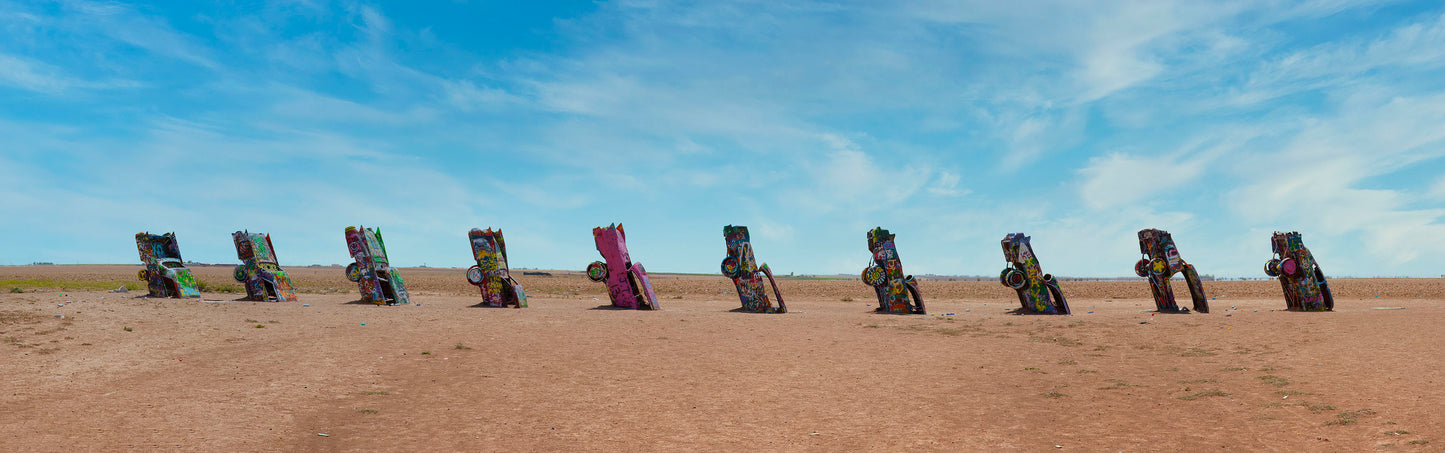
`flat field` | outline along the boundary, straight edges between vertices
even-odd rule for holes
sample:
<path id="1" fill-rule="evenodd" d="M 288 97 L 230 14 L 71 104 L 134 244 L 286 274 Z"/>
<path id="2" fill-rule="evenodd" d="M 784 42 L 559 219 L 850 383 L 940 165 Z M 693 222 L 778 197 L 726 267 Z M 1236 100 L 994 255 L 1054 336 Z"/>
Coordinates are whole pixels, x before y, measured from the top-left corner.
<path id="1" fill-rule="evenodd" d="M 1061 282 L 1075 316 L 1028 316 L 1009 313 L 1019 305 L 1013 293 L 995 282 L 923 281 L 930 315 L 875 315 L 872 290 L 856 280 L 781 280 L 790 314 L 735 313 L 737 294 L 722 276 L 653 275 L 662 311 L 609 310 L 603 286 L 573 272 L 518 276 L 531 298 L 527 309 L 481 308 L 461 269 L 402 269 L 415 304 L 391 307 L 359 303 L 356 289 L 337 268 L 290 268 L 302 300 L 292 303 L 239 302 L 228 266 L 194 268 L 207 290 L 201 300 L 150 299 L 142 291 L 105 292 L 134 280 L 139 266 L 0 266 L 0 437 L 7 452 L 145 449 L 222 451 L 699 450 L 1397 451 L 1436 450 L 1445 444 L 1445 378 L 1438 374 L 1445 349 L 1445 281 L 1438 279 L 1334 279 L 1335 313 L 1287 312 L 1275 281 L 1206 282 L 1211 314 L 1153 314 L 1146 282 Z"/>

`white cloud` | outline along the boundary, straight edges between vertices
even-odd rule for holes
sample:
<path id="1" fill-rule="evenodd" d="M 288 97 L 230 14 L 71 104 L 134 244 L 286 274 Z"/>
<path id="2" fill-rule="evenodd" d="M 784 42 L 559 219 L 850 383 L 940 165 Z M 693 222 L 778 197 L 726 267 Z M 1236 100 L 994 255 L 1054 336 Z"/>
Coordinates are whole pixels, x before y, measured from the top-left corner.
<path id="1" fill-rule="evenodd" d="M 970 194 L 971 190 L 965 188 L 959 189 L 960 175 L 945 170 L 939 171 L 938 176 L 926 190 L 930 193 L 935 195 L 953 197 L 958 196 L 962 196 Z"/>
<path id="2" fill-rule="evenodd" d="M 36 60 L 0 53 L 0 84 L 45 94 L 58 95 L 77 89 L 99 89 L 132 88 L 140 85 L 136 82 L 124 80 L 96 81 L 82 80 L 66 75 L 63 70 L 52 65 Z"/>
<path id="3" fill-rule="evenodd" d="M 1094 209 L 1108 209 L 1139 202 L 1169 197 L 1172 191 L 1191 185 L 1205 172 L 1205 162 L 1197 159 L 1190 160 L 1171 156 L 1149 157 L 1130 156 L 1117 153 L 1111 153 L 1105 156 L 1090 158 L 1088 166 L 1079 170 L 1080 176 L 1084 178 L 1080 188 L 1080 196 L 1087 206 Z"/>
<path id="4" fill-rule="evenodd" d="M 1428 196 L 1438 200 L 1445 201 L 1445 174 L 1443 174 L 1437 178 L 1431 186 L 1427 193 Z"/>
<path id="5" fill-rule="evenodd" d="M 74 18 L 78 20 L 79 26 L 96 30 L 124 43 L 161 55 L 185 61 L 208 68 L 215 68 L 219 66 L 209 55 L 211 51 L 191 36 L 177 31 L 162 19 L 138 13 L 123 4 L 109 2 L 101 3 L 78 0 L 67 0 L 63 2 L 66 8 L 80 14 Z"/>
<path id="6" fill-rule="evenodd" d="M 56 93 L 64 90 L 71 85 L 60 76 L 56 75 L 57 69 L 51 66 L 10 55 L 0 54 L 0 84 L 6 85 L 43 93 Z"/>
<path id="7" fill-rule="evenodd" d="M 1445 67 L 1445 15 L 1438 15 L 1424 21 L 1411 23 L 1392 29 L 1387 35 L 1376 38 L 1356 38 L 1327 42 L 1302 50 L 1291 52 L 1266 62 L 1248 74 L 1248 82 L 1228 99 L 1235 104 L 1251 104 L 1265 101 L 1298 92 L 1355 83 L 1362 76 L 1386 67 L 1407 67 L 1414 72 Z"/>
<path id="8" fill-rule="evenodd" d="M 1445 236 L 1445 209 L 1409 209 L 1409 194 L 1397 189 L 1363 188 L 1365 179 L 1385 176 L 1417 163 L 1445 159 L 1445 131 L 1438 126 L 1445 123 L 1445 93 L 1423 98 L 1390 97 L 1385 99 L 1366 93 L 1351 98 L 1341 116 L 1319 121 L 1298 133 L 1285 148 L 1275 152 L 1256 152 L 1241 162 L 1246 184 L 1228 195 L 1232 207 L 1246 218 L 1288 229 L 1317 231 L 1333 238 L 1358 233 L 1366 242 L 1361 245 L 1366 253 L 1396 264 L 1423 256 L 1435 257 L 1445 253 L 1445 242 L 1421 241 L 1417 238 Z"/>

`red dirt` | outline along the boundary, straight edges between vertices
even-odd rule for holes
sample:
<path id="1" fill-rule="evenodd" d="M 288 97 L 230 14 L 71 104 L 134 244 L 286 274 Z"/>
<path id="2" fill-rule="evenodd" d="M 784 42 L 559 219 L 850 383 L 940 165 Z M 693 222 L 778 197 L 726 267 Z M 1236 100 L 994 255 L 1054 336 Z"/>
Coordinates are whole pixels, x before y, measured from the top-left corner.
<path id="1" fill-rule="evenodd" d="M 527 309 L 475 308 L 479 298 L 459 269 L 403 269 L 416 305 L 389 307 L 353 303 L 357 292 L 336 267 L 290 269 L 303 292 L 298 303 L 235 302 L 238 294 L 205 293 L 204 301 L 148 299 L 142 293 L 52 290 L 0 294 L 1 437 L 11 451 L 60 451 L 147 448 L 219 451 L 292 450 L 949 450 L 1199 451 L 1209 449 L 1299 451 L 1417 450 L 1445 444 L 1445 418 L 1435 414 L 1443 395 L 1433 381 L 1442 355 L 1445 283 L 1437 279 L 1331 281 L 1338 299 L 1335 313 L 1287 313 L 1276 281 L 1206 283 L 1212 314 L 1153 315 L 1145 282 L 1062 282 L 1076 316 L 1022 316 L 1005 313 L 1019 303 L 996 282 L 921 282 L 931 316 L 873 314 L 871 290 L 857 281 L 781 280 L 791 314 L 771 315 L 729 312 L 740 304 L 722 276 L 655 276 L 663 311 L 608 310 L 602 286 L 572 272 L 550 277 L 518 276 L 532 298 Z M 49 279 L 123 283 L 131 281 L 138 266 L 0 267 L 0 280 Z M 201 267 L 197 278 L 220 286 L 229 283 L 230 267 Z"/>

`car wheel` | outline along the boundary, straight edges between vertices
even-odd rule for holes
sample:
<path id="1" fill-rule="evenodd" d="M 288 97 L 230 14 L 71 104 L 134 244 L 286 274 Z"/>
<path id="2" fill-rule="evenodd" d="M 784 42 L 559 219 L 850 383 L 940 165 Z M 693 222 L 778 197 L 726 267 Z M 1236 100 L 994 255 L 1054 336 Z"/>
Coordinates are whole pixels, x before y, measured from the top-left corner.
<path id="1" fill-rule="evenodd" d="M 1264 269 L 1266 274 L 1270 277 L 1276 277 L 1280 276 L 1280 268 L 1279 270 L 1280 260 L 1278 259 L 1271 259 L 1266 262 Z"/>
<path id="2" fill-rule="evenodd" d="M 147 269 L 142 269 L 138 271 L 137 276 L 139 280 L 145 281 L 149 279 L 149 273 Z"/>
<path id="3" fill-rule="evenodd" d="M 1143 258 L 1136 262 L 1135 269 L 1136 275 L 1147 278 L 1149 275 L 1149 270 L 1150 260 L 1147 258 Z"/>
<path id="4" fill-rule="evenodd" d="M 881 267 L 870 265 L 862 272 L 862 280 L 867 284 L 871 286 L 878 287 L 884 284 L 886 280 L 886 276 L 885 272 Z"/>
<path id="5" fill-rule="evenodd" d="M 239 265 L 235 267 L 233 274 L 233 278 L 238 282 L 245 282 L 248 278 L 248 273 L 244 265 Z"/>
<path id="6" fill-rule="evenodd" d="M 589 264 L 586 271 L 588 278 L 595 282 L 600 282 L 606 279 L 609 275 L 609 271 L 606 264 L 600 261 L 595 261 Z"/>
<path id="7" fill-rule="evenodd" d="M 361 278 L 361 270 L 358 264 L 353 262 L 347 266 L 345 271 L 348 279 L 353 282 L 358 282 Z"/>
<path id="8" fill-rule="evenodd" d="M 1013 269 L 1005 267 L 1001 272 L 999 278 L 1000 283 L 1005 286 L 1009 286 L 1008 278 L 1009 272 Z"/>
<path id="9" fill-rule="evenodd" d="M 1150 273 L 1154 275 L 1163 275 L 1168 272 L 1169 268 L 1165 260 L 1156 258 L 1150 261 Z"/>
<path id="10" fill-rule="evenodd" d="M 1005 278 L 1009 287 L 1017 290 L 1026 287 L 1028 282 L 1027 275 L 1022 271 L 1015 269 L 1010 269 Z"/>
<path id="11" fill-rule="evenodd" d="M 722 260 L 720 268 L 723 275 L 730 278 L 736 278 L 742 274 L 741 264 L 738 258 L 729 255 Z"/>
<path id="12" fill-rule="evenodd" d="M 1279 272 L 1286 276 L 1293 277 L 1297 275 L 1299 271 L 1299 264 L 1295 259 L 1287 258 L 1280 262 L 1279 267 Z"/>
<path id="13" fill-rule="evenodd" d="M 473 285 L 479 285 L 483 283 L 484 276 L 482 271 L 479 266 L 473 266 L 468 269 L 466 274 L 468 282 Z"/>

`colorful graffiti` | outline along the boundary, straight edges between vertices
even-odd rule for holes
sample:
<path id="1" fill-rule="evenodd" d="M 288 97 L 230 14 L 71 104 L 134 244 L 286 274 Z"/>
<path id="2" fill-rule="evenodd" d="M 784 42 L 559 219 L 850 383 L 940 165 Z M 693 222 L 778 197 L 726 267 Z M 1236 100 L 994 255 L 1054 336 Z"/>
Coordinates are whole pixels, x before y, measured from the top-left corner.
<path id="1" fill-rule="evenodd" d="M 913 276 L 904 274 L 894 241 L 895 236 L 879 226 L 867 233 L 868 247 L 872 256 L 870 263 L 862 272 L 862 279 L 864 283 L 874 287 L 880 306 L 875 310 L 880 313 L 907 314 L 926 314 L 926 310 L 917 281 Z"/>
<path id="2" fill-rule="evenodd" d="M 1177 273 L 1183 276 L 1190 293 L 1194 311 L 1205 313 L 1209 312 L 1208 301 L 1204 292 L 1202 282 L 1194 266 L 1185 262 L 1180 255 L 1170 234 L 1166 231 L 1155 229 L 1145 229 L 1138 232 L 1141 254 L 1145 256 L 1135 264 L 1135 274 L 1148 279 L 1158 312 L 1173 313 L 1188 313 L 1189 310 L 1178 306 L 1169 280 Z"/>
<path id="3" fill-rule="evenodd" d="M 233 278 L 244 286 L 247 292 L 246 300 L 265 301 L 294 301 L 298 300 L 288 274 L 279 266 L 269 234 L 238 231 L 233 233 L 233 238 L 241 264 L 235 267 Z"/>
<path id="4" fill-rule="evenodd" d="M 729 225 L 724 227 L 724 236 L 727 249 L 727 255 L 722 262 L 721 269 L 723 275 L 731 279 L 736 286 L 742 306 L 742 310 L 761 313 L 786 313 L 786 307 L 770 268 L 766 263 L 758 264 L 755 259 L 747 227 Z M 771 286 L 777 303 L 776 307 L 769 299 L 764 284 L 764 276 Z"/>
<path id="5" fill-rule="evenodd" d="M 358 283 L 362 301 L 378 304 L 397 305 L 409 303 L 409 296 L 398 270 L 390 266 L 380 230 L 348 226 L 345 230 L 347 245 L 354 262 L 348 265 L 345 272 L 348 279 Z"/>
<path id="6" fill-rule="evenodd" d="M 473 228 L 468 234 L 474 258 L 477 264 L 468 269 L 467 278 L 469 283 L 478 287 L 483 297 L 481 305 L 495 307 L 513 306 L 517 308 L 527 307 L 527 297 L 522 287 L 510 274 L 505 243 L 501 230 L 483 230 Z"/>
<path id="7" fill-rule="evenodd" d="M 1000 280 L 1002 284 L 1016 290 L 1024 313 L 1070 315 L 1070 310 L 1055 277 L 1042 272 L 1041 267 L 1030 245 L 1030 237 L 1020 233 L 1009 233 L 1001 242 L 1007 263 L 1006 268 L 1000 273 Z"/>
<path id="8" fill-rule="evenodd" d="M 1302 243 L 1302 235 L 1297 232 L 1284 233 L 1275 232 L 1271 240 L 1272 252 L 1276 255 L 1265 264 L 1265 273 L 1271 277 L 1277 277 L 1281 284 L 1289 310 L 1314 311 L 1332 311 L 1334 303 L 1326 278 L 1312 254 Z"/>
<path id="9" fill-rule="evenodd" d="M 138 251 L 145 268 L 138 272 L 138 278 L 147 282 L 150 297 L 172 297 L 176 298 L 201 297 L 198 285 L 190 269 L 185 267 L 173 232 L 159 235 L 142 232 L 135 235 Z"/>
<path id="10" fill-rule="evenodd" d="M 659 309 L 655 293 L 645 270 L 641 263 L 632 262 L 628 253 L 625 240 L 625 231 L 622 225 L 616 224 L 606 227 L 598 227 L 593 229 L 594 240 L 598 251 L 603 256 L 605 261 L 595 261 L 587 266 L 587 275 L 591 280 L 600 282 L 605 281 L 609 291 L 609 296 L 613 306 L 632 309 Z"/>

